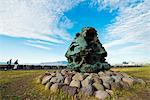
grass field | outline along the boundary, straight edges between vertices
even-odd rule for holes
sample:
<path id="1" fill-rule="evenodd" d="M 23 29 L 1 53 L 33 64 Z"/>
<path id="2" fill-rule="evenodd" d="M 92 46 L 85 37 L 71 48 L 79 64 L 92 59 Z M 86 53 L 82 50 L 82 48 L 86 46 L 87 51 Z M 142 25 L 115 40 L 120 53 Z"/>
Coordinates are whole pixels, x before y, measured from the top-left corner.
<path id="1" fill-rule="evenodd" d="M 62 92 L 56 93 L 55 94 L 50 92 L 51 91 L 45 91 L 43 86 L 39 84 L 36 84 L 34 79 L 39 75 L 45 72 L 47 70 L 14 70 L 12 71 L 0 71 L 0 100 L 73 100 L 74 98 L 70 96 L 63 95 L 63 93 Z M 144 66 L 146 67 L 134 68 L 113 68 L 110 70 L 117 71 L 121 71 L 126 73 L 134 77 L 143 79 L 146 83 L 147 84 L 146 87 L 145 87 L 141 85 L 136 85 L 131 88 L 128 90 L 117 90 L 114 92 L 114 96 L 110 99 L 117 100 L 149 100 L 150 98 L 150 66 Z M 92 100 L 96 98 L 91 97 L 87 97 L 81 96 L 81 100 Z"/>

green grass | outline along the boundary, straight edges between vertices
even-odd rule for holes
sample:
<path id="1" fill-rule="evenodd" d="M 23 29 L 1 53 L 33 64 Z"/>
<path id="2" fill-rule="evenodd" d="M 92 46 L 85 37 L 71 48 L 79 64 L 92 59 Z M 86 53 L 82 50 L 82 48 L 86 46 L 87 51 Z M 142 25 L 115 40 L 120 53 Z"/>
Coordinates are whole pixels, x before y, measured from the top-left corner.
<path id="1" fill-rule="evenodd" d="M 10 71 L 0 71 L 0 100 L 22 100 L 26 99 L 35 100 L 74 100 L 75 98 L 68 95 L 63 95 L 65 94 L 61 91 L 57 92 L 58 93 L 53 93 L 48 90 L 46 91 L 44 90 L 44 86 L 40 84 L 37 84 L 34 79 L 39 75 L 45 72 L 47 70 L 12 70 Z M 110 70 L 117 71 L 121 71 L 126 73 L 136 78 L 140 78 L 144 80 L 147 84 L 145 88 L 144 86 L 138 84 L 127 90 L 115 90 L 113 97 L 110 99 L 117 100 L 148 100 L 148 99 L 150 95 L 150 66 L 145 66 L 147 67 L 133 68 L 113 68 Z M 79 94 L 79 97 L 84 100 L 93 100 L 96 98 L 92 97 L 86 97 L 83 95 Z"/>
<path id="2" fill-rule="evenodd" d="M 134 77 L 139 78 L 146 79 L 150 79 L 150 66 L 146 66 L 144 67 L 140 67 L 126 68 L 112 68 L 111 70 L 115 71 L 119 71 L 124 72 Z"/>
<path id="3" fill-rule="evenodd" d="M 111 70 L 115 71 L 119 71 L 124 72 L 131 76 L 135 78 L 139 78 L 144 80 L 146 82 L 146 86 L 144 86 L 140 84 L 136 84 L 132 87 L 130 89 L 124 90 L 116 90 L 114 91 L 114 95 L 113 99 L 116 98 L 114 99 L 118 98 L 118 100 L 128 100 L 126 99 L 133 100 L 149 100 L 150 92 L 150 66 L 144 66 L 146 67 L 141 67 L 125 68 L 112 68 Z"/>

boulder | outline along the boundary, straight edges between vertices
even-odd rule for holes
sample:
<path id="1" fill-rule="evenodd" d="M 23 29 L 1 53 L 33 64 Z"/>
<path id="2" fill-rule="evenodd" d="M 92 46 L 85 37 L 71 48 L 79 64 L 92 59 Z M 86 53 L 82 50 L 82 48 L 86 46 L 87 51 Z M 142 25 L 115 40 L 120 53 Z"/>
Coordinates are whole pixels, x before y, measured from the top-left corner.
<path id="1" fill-rule="evenodd" d="M 45 74 L 46 75 L 50 75 L 51 72 L 50 71 L 46 71 Z"/>
<path id="2" fill-rule="evenodd" d="M 50 81 L 50 82 L 57 83 L 63 83 L 64 79 L 64 77 L 60 75 L 61 76 L 52 77 Z"/>
<path id="3" fill-rule="evenodd" d="M 111 76 L 115 81 L 116 82 L 120 82 L 122 78 L 122 76 Z"/>
<path id="4" fill-rule="evenodd" d="M 77 92 L 77 88 L 76 87 L 68 86 L 63 86 L 62 89 L 65 94 L 70 94 L 68 95 L 74 96 Z"/>
<path id="5" fill-rule="evenodd" d="M 146 85 L 146 83 L 141 79 L 135 79 L 135 83 L 142 84 L 142 85 Z"/>
<path id="6" fill-rule="evenodd" d="M 59 72 L 56 72 L 56 76 L 61 76 L 63 75 Z"/>
<path id="7" fill-rule="evenodd" d="M 117 82 L 113 82 L 109 85 L 111 85 L 111 89 L 114 90 L 121 89 L 122 87 L 122 85 L 120 83 L 120 82 L 115 83 Z"/>
<path id="8" fill-rule="evenodd" d="M 63 76 L 65 77 L 69 77 L 72 78 L 74 75 L 74 73 L 67 73 Z"/>
<path id="9" fill-rule="evenodd" d="M 45 90 L 49 90 L 51 85 L 53 84 L 50 82 L 48 82 L 45 86 Z"/>
<path id="10" fill-rule="evenodd" d="M 43 85 L 47 83 L 48 81 L 49 83 L 49 80 L 53 77 L 51 76 L 44 76 L 42 80 L 42 83 Z"/>
<path id="11" fill-rule="evenodd" d="M 122 88 L 125 89 L 129 89 L 129 87 L 128 83 L 121 81 L 119 82 Z"/>
<path id="12" fill-rule="evenodd" d="M 80 81 L 84 80 L 85 77 L 86 76 L 81 73 L 77 73 L 71 78 L 74 80 L 80 80 Z"/>
<path id="13" fill-rule="evenodd" d="M 108 76 L 103 76 L 99 77 L 101 78 L 103 82 L 110 83 L 114 82 L 115 81 L 112 77 L 107 75 Z"/>
<path id="14" fill-rule="evenodd" d="M 93 87 L 97 90 L 101 90 L 104 91 L 104 86 L 101 84 L 97 83 L 93 83 Z"/>
<path id="15" fill-rule="evenodd" d="M 100 90 L 95 92 L 95 97 L 101 100 L 105 100 L 107 98 L 111 96 L 108 94 L 108 92 Z"/>
<path id="16" fill-rule="evenodd" d="M 111 76 L 113 75 L 113 71 L 109 70 L 108 70 L 104 72 L 106 75 Z"/>
<path id="17" fill-rule="evenodd" d="M 125 73 L 121 72 L 120 74 L 124 77 L 130 78 L 131 76 Z"/>
<path id="18" fill-rule="evenodd" d="M 112 97 L 114 95 L 114 91 L 112 90 L 106 89 L 106 93 L 107 91 Z"/>
<path id="19" fill-rule="evenodd" d="M 122 80 L 127 83 L 131 86 L 134 84 L 134 79 L 127 77 L 123 77 Z"/>
<path id="20" fill-rule="evenodd" d="M 98 77 L 94 77 L 93 80 L 93 82 L 101 84 L 104 82 Z"/>
<path id="21" fill-rule="evenodd" d="M 66 77 L 64 81 L 64 85 L 65 84 L 69 85 L 72 80 L 72 78 L 70 77 Z"/>
<path id="22" fill-rule="evenodd" d="M 100 77 L 105 75 L 106 74 L 102 71 L 101 71 L 99 72 L 98 73 L 98 74 Z"/>
<path id="23" fill-rule="evenodd" d="M 94 89 L 92 85 L 88 84 L 90 85 L 87 85 L 81 88 L 81 90 L 80 90 L 82 94 L 87 95 L 85 96 L 90 96 L 94 93 Z"/>
<path id="24" fill-rule="evenodd" d="M 93 84 L 92 83 L 92 80 L 87 78 L 85 79 L 82 81 L 81 80 L 82 87 L 89 85 Z"/>
<path id="25" fill-rule="evenodd" d="M 50 88 L 50 89 L 52 92 L 56 92 L 64 85 L 62 83 L 56 83 L 52 84 L 52 86 Z"/>
<path id="26" fill-rule="evenodd" d="M 65 75 L 66 73 L 70 73 L 71 71 L 67 69 L 62 69 L 61 72 L 62 75 Z"/>
<path id="27" fill-rule="evenodd" d="M 79 88 L 81 87 L 81 84 L 79 80 L 72 80 L 70 84 L 70 86 L 71 86 Z"/>
<path id="28" fill-rule="evenodd" d="M 110 84 L 105 82 L 103 84 L 106 89 L 111 89 Z"/>
<path id="29" fill-rule="evenodd" d="M 56 75 L 57 74 L 53 72 L 52 74 L 51 72 L 51 76 L 55 77 Z"/>

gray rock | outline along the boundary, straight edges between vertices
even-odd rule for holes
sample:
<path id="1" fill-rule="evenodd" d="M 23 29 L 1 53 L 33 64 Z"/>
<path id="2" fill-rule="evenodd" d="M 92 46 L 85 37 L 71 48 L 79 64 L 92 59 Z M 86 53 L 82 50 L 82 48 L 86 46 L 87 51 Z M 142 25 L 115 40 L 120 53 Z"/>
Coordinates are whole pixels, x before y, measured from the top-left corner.
<path id="1" fill-rule="evenodd" d="M 80 80 L 80 81 L 84 80 L 85 76 L 84 75 L 80 73 L 76 73 L 72 78 L 74 80 Z"/>
<path id="2" fill-rule="evenodd" d="M 121 81 L 119 82 L 122 88 L 125 89 L 129 89 L 129 87 L 128 83 Z"/>
<path id="3" fill-rule="evenodd" d="M 50 71 L 46 71 L 45 74 L 46 75 L 50 75 L 51 72 Z"/>
<path id="4" fill-rule="evenodd" d="M 109 85 L 111 85 L 111 89 L 114 90 L 121 89 L 122 87 L 122 85 L 120 83 L 120 82 L 115 83 L 117 82 L 113 82 Z"/>
<path id="5" fill-rule="evenodd" d="M 99 78 L 98 74 L 96 73 L 91 73 L 90 75 L 85 78 L 92 80 L 97 80 L 95 79 Z"/>
<path id="6" fill-rule="evenodd" d="M 56 73 L 53 72 L 52 74 L 51 72 L 51 76 L 54 76 L 52 77 L 56 76 Z"/>
<path id="7" fill-rule="evenodd" d="M 101 79 L 98 77 L 94 77 L 93 80 L 93 82 L 101 84 L 103 83 Z"/>
<path id="8" fill-rule="evenodd" d="M 56 72 L 56 76 L 62 76 L 62 74 L 58 72 Z"/>
<path id="9" fill-rule="evenodd" d="M 93 77 L 91 78 L 95 77 L 99 77 L 100 76 L 96 73 L 91 73 L 89 76 Z"/>
<path id="10" fill-rule="evenodd" d="M 95 93 L 95 97 L 101 100 L 105 100 L 107 98 L 111 96 L 107 93 L 109 92 L 98 90 L 100 91 L 96 91 Z"/>
<path id="11" fill-rule="evenodd" d="M 50 82 L 57 83 L 63 83 L 64 79 L 64 77 L 62 76 L 55 76 L 57 77 L 52 77 L 50 81 Z"/>
<path id="12" fill-rule="evenodd" d="M 128 86 L 132 86 L 134 83 L 134 79 L 127 77 L 123 77 L 122 80 L 127 83 L 130 85 Z"/>
<path id="13" fill-rule="evenodd" d="M 93 85 L 93 86 L 96 90 L 100 90 L 104 91 L 104 86 L 102 84 L 96 83 L 91 84 Z"/>
<path id="14" fill-rule="evenodd" d="M 74 73 L 67 73 L 63 76 L 65 77 L 69 77 L 72 78 L 74 75 Z"/>
<path id="15" fill-rule="evenodd" d="M 71 86 L 79 88 L 81 87 L 81 84 L 79 80 L 72 80 L 70 84 L 70 86 Z"/>
<path id="16" fill-rule="evenodd" d="M 114 91 L 112 90 L 106 89 L 106 93 L 107 91 L 112 97 L 114 95 Z"/>
<path id="17" fill-rule="evenodd" d="M 116 82 L 120 82 L 122 78 L 122 76 L 111 76 L 115 81 Z"/>
<path id="18" fill-rule="evenodd" d="M 121 74 L 124 72 L 113 72 L 113 76 L 118 76 L 122 78 L 125 77 Z"/>
<path id="19" fill-rule="evenodd" d="M 44 76 L 42 80 L 42 83 L 43 85 L 47 83 L 48 81 L 49 83 L 49 80 L 53 77 L 51 76 Z"/>
<path id="20" fill-rule="evenodd" d="M 62 83 L 56 83 L 52 84 L 52 86 L 50 88 L 50 89 L 52 92 L 56 92 L 64 85 Z"/>
<path id="21" fill-rule="evenodd" d="M 146 83 L 141 79 L 135 79 L 135 83 L 142 84 L 142 85 L 146 85 Z"/>
<path id="22" fill-rule="evenodd" d="M 71 77 L 66 77 L 64 83 L 68 85 L 69 85 L 72 80 Z"/>
<path id="23" fill-rule="evenodd" d="M 102 71 L 101 70 L 98 74 L 100 77 L 105 75 L 106 74 Z"/>
<path id="24" fill-rule="evenodd" d="M 113 71 L 108 70 L 104 72 L 106 75 L 111 76 L 113 75 Z"/>
<path id="25" fill-rule="evenodd" d="M 45 86 L 45 90 L 49 90 L 51 85 L 53 84 L 50 82 L 48 82 Z"/>
<path id="26" fill-rule="evenodd" d="M 90 79 L 91 79 L 92 81 L 93 77 L 94 76 L 90 75 L 85 78 Z"/>
<path id="27" fill-rule="evenodd" d="M 102 76 L 99 78 L 101 78 L 103 82 L 110 83 L 114 82 L 115 80 L 110 76 Z"/>
<path id="28" fill-rule="evenodd" d="M 63 92 L 72 96 L 74 96 L 77 92 L 77 88 L 76 87 L 68 86 L 63 86 L 62 88 Z"/>
<path id="29" fill-rule="evenodd" d="M 94 92 L 94 89 L 92 85 L 87 85 L 81 88 L 81 93 L 87 96 L 91 96 Z"/>
<path id="30" fill-rule="evenodd" d="M 104 82 L 103 84 L 106 89 L 110 89 L 111 88 L 109 83 Z"/>
<path id="31" fill-rule="evenodd" d="M 67 69 L 62 69 L 61 72 L 62 75 L 65 75 L 66 73 L 70 73 L 71 71 Z"/>
<path id="32" fill-rule="evenodd" d="M 84 75 L 89 76 L 91 74 L 89 73 L 84 73 Z"/>
<path id="33" fill-rule="evenodd" d="M 93 84 L 92 83 L 92 80 L 87 78 L 85 79 L 82 81 L 81 80 L 82 87 L 89 85 Z"/>

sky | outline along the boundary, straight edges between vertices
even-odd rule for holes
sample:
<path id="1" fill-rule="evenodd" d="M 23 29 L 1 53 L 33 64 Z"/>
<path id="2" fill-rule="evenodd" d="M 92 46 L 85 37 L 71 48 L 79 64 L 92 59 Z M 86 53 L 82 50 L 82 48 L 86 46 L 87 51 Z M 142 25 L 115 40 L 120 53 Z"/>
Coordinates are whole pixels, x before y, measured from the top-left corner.
<path id="1" fill-rule="evenodd" d="M 124 61 L 132 61 L 138 63 L 150 63 L 150 4 L 149 0 L 0 0 L 0 62 L 5 62 L 12 58 L 14 60 L 18 59 L 20 63 L 38 63 L 45 62 L 62 61 L 66 60 L 65 56 L 64 56 L 76 33 L 80 31 L 82 27 L 94 27 L 97 31 L 98 37 L 105 48 L 108 54 L 106 59 L 110 64 L 114 64 L 121 63 Z"/>

